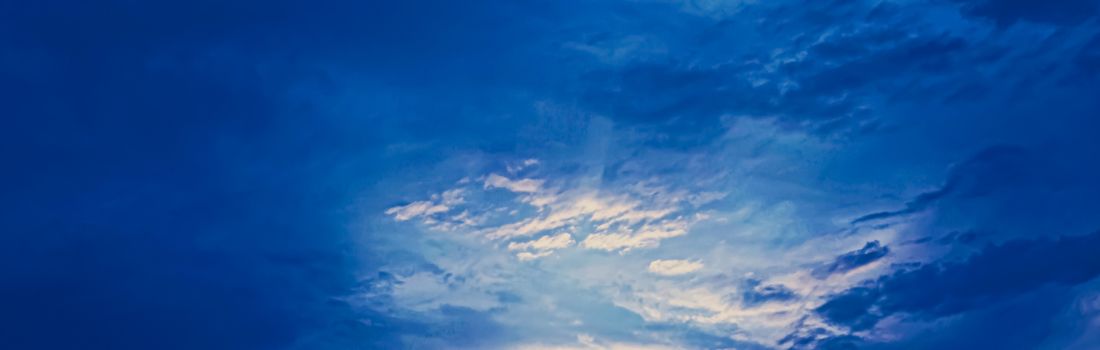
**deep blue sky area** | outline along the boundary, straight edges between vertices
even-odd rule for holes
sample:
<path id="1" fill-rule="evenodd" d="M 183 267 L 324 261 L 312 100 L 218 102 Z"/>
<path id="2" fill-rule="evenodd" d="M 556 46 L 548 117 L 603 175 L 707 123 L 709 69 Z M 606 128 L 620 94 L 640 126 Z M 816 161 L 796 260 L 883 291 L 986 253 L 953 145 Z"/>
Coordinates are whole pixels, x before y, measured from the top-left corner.
<path id="1" fill-rule="evenodd" d="M 0 9 L 0 349 L 874 349 L 1099 349 L 1100 342 L 1100 0 L 969 0 L 281 1 L 5 1 Z"/>

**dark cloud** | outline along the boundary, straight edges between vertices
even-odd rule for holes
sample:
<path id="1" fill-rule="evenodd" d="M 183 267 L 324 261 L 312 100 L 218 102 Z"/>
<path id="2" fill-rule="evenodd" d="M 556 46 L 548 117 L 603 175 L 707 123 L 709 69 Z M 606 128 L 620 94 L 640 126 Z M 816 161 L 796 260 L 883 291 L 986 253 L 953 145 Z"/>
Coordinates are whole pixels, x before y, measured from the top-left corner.
<path id="1" fill-rule="evenodd" d="M 857 330 L 871 328 L 880 318 L 899 313 L 918 319 L 935 319 L 979 309 L 1048 286 L 1072 286 L 1088 281 L 1100 273 L 1100 255 L 1095 254 L 1096 247 L 1100 247 L 1100 232 L 1077 236 L 1064 236 L 1056 240 L 1013 240 L 1000 245 L 990 245 L 963 262 L 945 262 L 923 266 L 912 270 L 902 270 L 836 295 L 815 311 L 830 322 Z"/>
<path id="2" fill-rule="evenodd" d="M 718 134 L 722 115 L 774 116 L 790 126 L 808 129 L 819 135 L 848 135 L 873 131 L 880 125 L 876 115 L 885 103 L 900 101 L 944 105 L 969 102 L 989 97 L 1005 79 L 1016 81 L 1025 72 L 1009 72 L 993 78 L 977 67 L 997 67 L 1013 56 L 1011 47 L 992 42 L 975 42 L 962 33 L 930 29 L 926 20 L 909 13 L 921 6 L 882 3 L 872 6 L 856 2 L 831 2 L 819 4 L 765 5 L 746 8 L 744 16 L 758 16 L 753 25 L 720 22 L 712 25 L 698 24 L 695 31 L 678 28 L 672 34 L 636 28 L 659 38 L 684 41 L 697 41 L 699 45 L 656 58 L 587 73 L 584 104 L 627 125 L 643 125 L 661 131 L 666 144 L 679 145 L 704 142 Z M 664 20 L 689 22 L 677 14 Z"/>
<path id="3" fill-rule="evenodd" d="M 762 285 L 759 280 L 749 279 L 742 286 L 743 291 L 740 299 L 743 306 L 750 307 L 757 306 L 761 304 L 773 301 L 789 301 L 798 298 L 797 294 L 785 286 L 780 284 Z"/>
<path id="4" fill-rule="evenodd" d="M 883 316 L 871 308 L 881 296 L 877 289 L 866 287 L 859 287 L 850 289 L 831 298 L 814 311 L 832 323 L 845 326 L 853 330 L 863 330 L 873 327 Z"/>
<path id="5" fill-rule="evenodd" d="M 814 46 L 821 59 L 835 66 L 821 66 L 805 75 L 799 77 L 799 88 L 795 90 L 795 94 L 837 96 L 857 89 L 897 84 L 909 84 L 914 75 L 936 75 L 954 71 L 956 60 L 965 59 L 969 44 L 963 39 L 946 35 L 913 38 L 887 30 L 880 33 L 860 33 L 856 36 L 831 40 Z M 842 56 L 835 47 L 839 45 L 848 45 L 850 58 Z M 900 87 L 888 89 L 896 94 L 906 93 L 907 88 Z M 884 35 L 889 38 L 885 45 L 876 41 L 885 40 L 874 35 Z"/>
<path id="6" fill-rule="evenodd" d="M 1032 181 L 1035 177 L 1025 151 L 1019 147 L 1005 146 L 996 146 L 985 149 L 963 162 L 952 167 L 943 186 L 938 189 L 920 194 L 906 204 L 904 209 L 868 214 L 855 219 L 850 223 L 855 224 L 917 213 L 926 209 L 947 196 L 962 196 L 973 197 L 986 195 L 998 189 L 1016 185 L 1037 185 Z"/>
<path id="7" fill-rule="evenodd" d="M 860 348 L 869 350 L 906 349 L 996 349 L 1017 350 L 1048 348 L 1067 349 L 1067 345 L 1078 337 L 1088 326 L 1079 322 L 1080 313 L 1075 310 L 1073 292 L 1062 287 L 1048 286 L 1039 288 L 1030 293 L 1009 298 L 1003 302 L 991 304 L 987 307 L 940 320 L 938 325 L 892 342 L 874 342 L 865 340 L 860 343 Z"/>
<path id="8" fill-rule="evenodd" d="M 888 247 L 880 244 L 877 240 L 866 243 L 861 249 L 849 252 L 839 256 L 832 262 L 814 269 L 812 274 L 818 278 L 826 278 L 830 275 L 840 273 L 844 273 L 862 266 L 869 264 L 886 256 L 890 251 Z"/>
<path id="9" fill-rule="evenodd" d="M 852 350 L 861 348 L 862 339 L 857 336 L 851 335 L 836 335 L 821 327 L 808 328 L 800 326 L 796 331 L 786 336 L 778 341 L 778 345 L 785 346 L 790 350 L 812 349 L 821 350 Z"/>

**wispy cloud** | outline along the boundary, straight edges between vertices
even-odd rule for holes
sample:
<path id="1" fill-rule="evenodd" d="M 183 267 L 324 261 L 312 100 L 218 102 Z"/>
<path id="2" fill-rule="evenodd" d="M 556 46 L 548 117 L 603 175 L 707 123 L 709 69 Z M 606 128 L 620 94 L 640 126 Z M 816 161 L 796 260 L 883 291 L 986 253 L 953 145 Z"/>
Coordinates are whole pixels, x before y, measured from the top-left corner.
<path id="1" fill-rule="evenodd" d="M 696 213 L 686 216 L 687 210 L 723 197 L 722 193 L 706 192 L 693 194 L 653 187 L 645 181 L 621 190 L 573 188 L 563 188 L 569 181 L 561 181 L 557 187 L 549 187 L 545 179 L 529 178 L 514 179 L 490 172 L 483 180 L 483 190 L 504 189 L 516 194 L 512 202 L 490 203 L 486 206 L 456 210 L 456 206 L 464 203 L 463 195 L 472 189 L 468 186 L 448 190 L 424 200 L 388 209 L 385 213 L 398 221 L 420 218 L 423 223 L 440 230 L 460 230 L 492 240 L 513 241 L 508 244 L 508 250 L 519 251 L 516 256 L 524 261 L 537 259 L 573 245 L 575 236 L 584 237 L 579 246 L 583 248 L 624 253 L 632 250 L 657 247 L 662 240 L 686 235 L 691 225 L 707 218 L 703 213 Z M 492 215 L 496 224 L 477 225 Z M 519 242 L 514 240 L 535 236 L 534 240 Z M 565 232 L 554 235 L 543 235 L 556 230 Z M 502 210 L 516 214 L 501 215 Z M 521 209 L 528 214 L 518 214 Z"/>
<path id="2" fill-rule="evenodd" d="M 508 244 L 508 251 L 522 251 L 517 253 L 517 257 L 522 261 L 535 259 L 549 255 L 555 250 L 565 248 L 572 246 L 575 242 L 570 234 L 566 233 L 551 236 L 543 236 L 536 240 L 523 242 L 513 242 Z"/>
<path id="3" fill-rule="evenodd" d="M 653 273 L 666 276 L 672 276 L 688 274 L 699 270 L 703 268 L 704 264 L 698 261 L 680 260 L 653 260 L 648 266 L 648 270 Z"/>
<path id="4" fill-rule="evenodd" d="M 445 213 L 452 209 L 455 205 L 463 203 L 463 189 L 453 189 L 437 195 L 432 195 L 429 200 L 416 201 L 405 205 L 392 207 L 386 210 L 385 214 L 393 216 L 396 221 L 406 221 L 415 218 L 422 217 L 426 218 L 436 214 Z"/>
<path id="5" fill-rule="evenodd" d="M 484 186 L 486 189 L 493 188 L 502 188 L 513 192 L 522 193 L 531 193 L 538 192 L 543 184 L 543 180 L 531 179 L 517 179 L 513 180 L 497 174 L 489 174 L 484 182 Z"/>

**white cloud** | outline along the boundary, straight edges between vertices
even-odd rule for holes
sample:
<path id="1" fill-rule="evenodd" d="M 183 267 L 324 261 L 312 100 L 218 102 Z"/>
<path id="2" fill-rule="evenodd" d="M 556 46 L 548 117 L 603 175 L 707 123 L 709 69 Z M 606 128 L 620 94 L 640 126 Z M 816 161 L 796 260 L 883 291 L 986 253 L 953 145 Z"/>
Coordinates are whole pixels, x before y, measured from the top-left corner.
<path id="1" fill-rule="evenodd" d="M 544 236 L 536 240 L 521 243 L 513 242 L 508 245 L 508 250 L 523 250 L 527 249 L 538 250 L 550 250 L 564 248 L 573 244 L 574 242 L 571 235 L 567 233 L 563 233 L 553 236 Z"/>
<path id="2" fill-rule="evenodd" d="M 539 251 L 537 252 L 521 252 L 516 254 L 516 257 L 521 261 L 528 261 L 537 259 L 551 255 L 554 251 Z"/>
<path id="3" fill-rule="evenodd" d="M 452 207 L 459 204 L 465 203 L 464 196 L 467 191 L 461 188 L 456 188 L 443 192 L 441 196 L 441 200 L 442 204 L 447 206 Z"/>
<path id="4" fill-rule="evenodd" d="M 508 251 L 525 250 L 531 250 L 517 253 L 517 257 L 522 261 L 532 260 L 550 255 L 553 251 L 571 246 L 575 243 L 571 235 L 567 233 L 562 233 L 554 236 L 544 236 L 536 240 L 519 243 L 513 242 L 508 245 Z"/>
<path id="5" fill-rule="evenodd" d="M 539 191 L 539 190 L 544 182 L 543 180 L 529 179 L 521 179 L 513 180 L 497 174 L 491 174 L 484 180 L 484 188 L 501 188 L 518 193 L 531 193 Z"/>
<path id="6" fill-rule="evenodd" d="M 700 262 L 687 260 L 653 260 L 648 267 L 648 271 L 660 275 L 671 276 L 688 274 L 702 269 L 705 265 Z"/>
<path id="7" fill-rule="evenodd" d="M 626 192 L 612 194 L 603 191 L 579 189 L 570 191 L 560 191 L 548 189 L 543 189 L 536 192 L 527 194 L 519 198 L 520 202 L 539 208 L 538 214 L 513 222 L 487 229 L 483 234 L 490 239 L 508 239 L 536 234 L 586 222 L 595 225 L 593 232 L 599 234 L 641 223 L 660 223 L 671 221 L 667 217 L 680 210 L 686 199 L 678 197 L 668 198 L 663 194 L 650 196 L 653 200 L 645 202 Z"/>
<path id="8" fill-rule="evenodd" d="M 583 248 L 624 253 L 636 249 L 658 247 L 661 240 L 686 235 L 691 224 L 704 217 L 696 213 L 690 221 L 681 215 L 692 208 L 724 197 L 726 193 L 706 192 L 695 193 L 680 189 L 672 189 L 655 177 L 616 187 L 594 187 L 584 183 L 557 183 L 553 186 L 547 186 L 547 180 L 531 178 L 514 179 L 493 173 L 483 177 L 483 189 L 501 188 L 517 194 L 513 203 L 490 203 L 489 207 L 475 205 L 462 207 L 458 214 L 432 215 L 442 213 L 452 213 L 456 205 L 465 203 L 465 190 L 459 188 L 435 195 L 428 201 L 417 202 L 405 207 L 392 208 L 387 212 L 400 222 L 422 216 L 425 224 L 438 231 L 458 231 L 465 228 L 481 227 L 468 233 L 494 240 L 511 240 L 527 236 L 535 236 L 552 230 L 567 230 L 573 233 L 586 231 Z M 515 255 L 522 260 L 531 260 L 546 256 L 554 249 L 542 249 L 512 241 L 510 250 L 526 250 Z M 534 207 L 535 212 L 523 216 L 514 203 Z M 573 245 L 572 235 L 562 237 L 559 233 L 557 244 L 568 242 Z M 548 237 L 527 243 L 536 244 L 549 244 Z M 522 164 L 528 166 L 539 163 L 529 159 Z M 502 217 L 495 212 L 513 213 L 507 217 Z M 481 225 L 493 221 L 493 225 Z"/>
<path id="9" fill-rule="evenodd" d="M 447 206 L 429 201 L 417 201 L 403 206 L 398 206 L 390 208 L 385 211 L 385 214 L 393 216 L 398 221 L 406 221 L 415 217 L 426 216 L 438 213 L 442 213 L 450 210 Z"/>
<path id="10" fill-rule="evenodd" d="M 673 220 L 650 224 L 645 224 L 634 230 L 623 229 L 616 233 L 599 233 L 588 235 L 581 245 L 583 248 L 610 251 L 619 251 L 624 253 L 633 249 L 658 247 L 661 240 L 682 236 L 687 234 L 689 223 L 685 218 L 678 218 Z"/>
<path id="11" fill-rule="evenodd" d="M 535 159 L 526 159 L 517 164 L 505 166 L 509 174 L 515 174 L 525 169 L 539 164 L 539 160 Z"/>
<path id="12" fill-rule="evenodd" d="M 432 195 L 429 200 L 420 201 L 416 201 L 406 205 L 392 207 L 386 210 L 385 214 L 393 216 L 398 221 L 405 221 L 417 217 L 426 217 L 440 213 L 445 213 L 455 206 L 465 202 L 464 197 L 465 189 L 457 188 L 446 191 L 441 194 Z"/>

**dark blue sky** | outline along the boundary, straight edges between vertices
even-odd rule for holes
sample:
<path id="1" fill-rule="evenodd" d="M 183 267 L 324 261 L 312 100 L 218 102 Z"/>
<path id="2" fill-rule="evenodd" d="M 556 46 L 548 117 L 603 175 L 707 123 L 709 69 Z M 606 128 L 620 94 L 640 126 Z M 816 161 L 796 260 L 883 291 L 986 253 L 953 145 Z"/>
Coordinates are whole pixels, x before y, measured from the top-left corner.
<path id="1" fill-rule="evenodd" d="M 0 349 L 1100 349 L 1100 33 L 1100 2 L 1093 0 L 750 1 L 746 0 L 525 1 L 40 1 L 0 1 L 0 312 Z"/>

